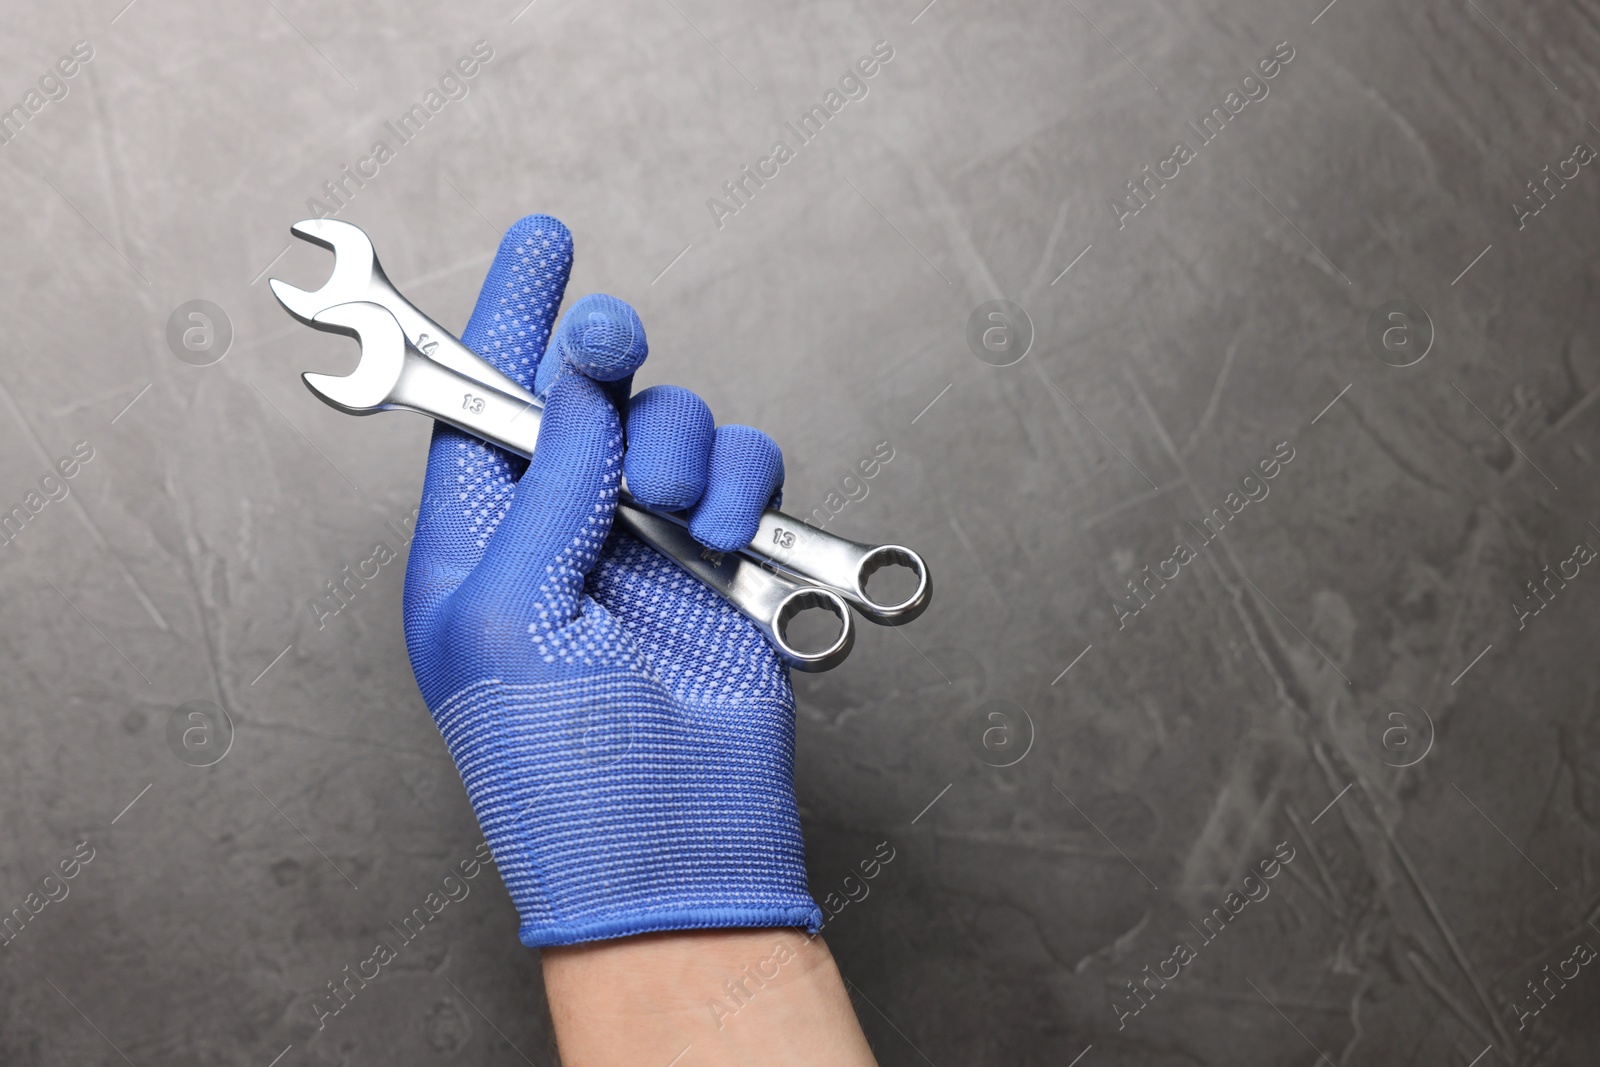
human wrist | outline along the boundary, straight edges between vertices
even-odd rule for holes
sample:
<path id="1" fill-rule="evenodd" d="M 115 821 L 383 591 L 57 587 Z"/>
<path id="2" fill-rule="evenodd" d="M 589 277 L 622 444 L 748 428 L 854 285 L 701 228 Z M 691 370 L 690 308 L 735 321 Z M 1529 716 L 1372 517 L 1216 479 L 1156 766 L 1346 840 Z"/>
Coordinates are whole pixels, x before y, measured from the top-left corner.
<path id="1" fill-rule="evenodd" d="M 874 1063 L 853 1012 L 837 967 L 823 940 L 795 929 L 729 929 L 679 931 L 545 949 L 541 953 L 546 989 L 564 1067 L 589 1067 L 659 1057 L 664 1064 L 691 1046 L 696 1067 L 755 1062 L 774 1065 L 852 1067 Z"/>

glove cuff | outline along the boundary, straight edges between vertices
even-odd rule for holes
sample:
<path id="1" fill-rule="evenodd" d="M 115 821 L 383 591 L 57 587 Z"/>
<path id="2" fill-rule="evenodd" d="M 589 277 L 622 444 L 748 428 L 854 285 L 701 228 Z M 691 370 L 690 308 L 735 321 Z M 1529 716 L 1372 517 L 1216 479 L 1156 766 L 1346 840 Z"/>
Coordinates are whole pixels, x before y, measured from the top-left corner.
<path id="1" fill-rule="evenodd" d="M 820 908 L 807 897 L 801 902 L 783 906 L 692 908 L 634 913 L 578 923 L 524 923 L 518 932 L 522 943 L 531 948 L 574 944 L 663 931 L 726 928 L 796 927 L 814 935 L 822 928 L 823 918 Z"/>

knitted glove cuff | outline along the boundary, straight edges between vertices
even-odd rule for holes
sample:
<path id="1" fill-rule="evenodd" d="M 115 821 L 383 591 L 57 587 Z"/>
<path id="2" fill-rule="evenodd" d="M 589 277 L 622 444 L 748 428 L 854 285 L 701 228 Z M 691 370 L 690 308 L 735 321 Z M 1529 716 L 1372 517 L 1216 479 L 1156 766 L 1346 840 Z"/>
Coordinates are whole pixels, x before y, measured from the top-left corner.
<path id="1" fill-rule="evenodd" d="M 727 928 L 784 927 L 802 928 L 813 935 L 822 928 L 823 918 L 820 908 L 805 894 L 795 904 L 781 907 L 771 906 L 696 908 L 630 913 L 577 923 L 535 924 L 525 922 L 518 931 L 522 944 L 531 948 L 572 944 L 662 931 Z"/>

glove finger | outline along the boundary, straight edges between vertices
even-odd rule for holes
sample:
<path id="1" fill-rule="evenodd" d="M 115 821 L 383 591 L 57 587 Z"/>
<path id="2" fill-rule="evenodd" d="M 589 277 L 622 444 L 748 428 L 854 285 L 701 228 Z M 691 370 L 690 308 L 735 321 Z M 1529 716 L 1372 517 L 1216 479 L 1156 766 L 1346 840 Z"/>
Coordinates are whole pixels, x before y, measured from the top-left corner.
<path id="1" fill-rule="evenodd" d="M 504 515 L 524 462 L 444 424 L 436 424 L 431 444 L 421 506 L 410 553 L 406 594 L 408 626 L 426 616 L 478 564 L 489 534 Z M 525 385 L 532 382 L 562 299 L 572 265 L 572 236 L 563 224 L 548 215 L 528 215 L 513 225 L 503 238 L 461 339 L 504 373 Z"/>
<path id="2" fill-rule="evenodd" d="M 696 394 L 680 387 L 663 385 L 648 388 L 632 398 L 627 415 L 627 449 L 623 465 L 631 493 L 642 503 L 662 510 L 681 510 L 695 505 L 706 491 L 715 432 L 714 418 L 707 404 Z"/>
<path id="3" fill-rule="evenodd" d="M 546 215 L 529 215 L 518 221 L 506 232 L 461 340 L 502 372 L 530 389 L 544 354 L 569 279 L 573 257 L 572 234 L 560 221 Z"/>
<path id="4" fill-rule="evenodd" d="M 719 551 L 735 551 L 748 545 L 755 534 L 762 512 L 771 505 L 783 483 L 784 471 L 781 450 L 769 436 L 751 427 L 727 424 L 716 429 L 710 456 L 708 479 L 704 495 L 689 513 L 689 531 L 701 543 Z"/>
<path id="5" fill-rule="evenodd" d="M 632 375 L 648 356 L 648 344 L 643 326 L 636 312 L 623 300 L 604 294 L 590 294 L 577 301 L 562 318 L 549 346 L 548 357 L 540 366 L 533 390 L 541 396 L 552 385 L 563 366 L 571 366 L 597 381 L 609 383 L 608 394 L 619 407 L 625 402 L 631 389 Z"/>
<path id="6" fill-rule="evenodd" d="M 548 395 L 535 453 L 498 528 L 489 533 L 484 557 L 457 592 L 458 599 L 498 623 L 497 629 L 522 627 L 539 646 L 554 632 L 579 617 L 585 578 L 597 558 L 610 529 L 621 479 L 622 437 L 618 416 L 599 384 L 578 373 L 562 374 Z"/>

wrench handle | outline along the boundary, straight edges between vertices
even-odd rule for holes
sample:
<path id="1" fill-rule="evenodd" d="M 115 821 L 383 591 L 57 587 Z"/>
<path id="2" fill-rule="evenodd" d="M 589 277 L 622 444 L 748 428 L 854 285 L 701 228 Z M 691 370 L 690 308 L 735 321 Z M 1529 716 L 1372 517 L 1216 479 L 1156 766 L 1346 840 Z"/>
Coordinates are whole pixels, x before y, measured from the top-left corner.
<path id="1" fill-rule="evenodd" d="M 411 410 L 448 423 L 463 431 L 526 458 L 533 456 L 542 419 L 542 404 L 495 388 L 430 359 L 408 346 L 401 375 L 391 391 L 388 406 Z"/>
<path id="2" fill-rule="evenodd" d="M 374 256 L 371 267 L 371 294 L 364 298 L 379 304 L 392 314 L 408 342 L 429 359 L 463 375 L 515 397 L 526 395 L 529 402 L 534 399 L 520 384 L 500 371 L 410 302 L 390 281 Z"/>
<path id="3" fill-rule="evenodd" d="M 914 551 L 901 545 L 866 545 L 835 535 L 774 509 L 766 509 L 751 543 L 740 551 L 765 566 L 778 568 L 837 592 L 870 622 L 898 626 L 919 617 L 931 601 L 931 577 L 925 561 Z M 462 395 L 463 411 L 450 410 L 459 428 L 526 456 L 531 454 L 537 439 L 541 402 L 405 300 L 384 278 L 383 282 L 393 297 L 391 309 L 409 342 L 433 362 L 492 389 L 474 391 L 464 385 L 449 393 Z M 874 598 L 868 586 L 871 575 L 888 566 L 904 567 L 915 576 L 914 590 L 901 600 L 885 602 Z M 485 410 L 473 410 L 475 395 L 482 401 Z M 680 518 L 663 516 L 681 524 Z"/>
<path id="4" fill-rule="evenodd" d="M 854 646 L 854 624 L 847 600 L 836 591 L 774 573 L 738 553 L 717 553 L 702 547 L 679 521 L 642 508 L 624 494 L 617 507 L 616 521 L 728 601 L 755 624 L 789 667 L 806 672 L 826 671 L 843 662 Z M 400 375 L 382 409 L 411 410 L 445 422 L 465 432 L 529 459 L 535 453 L 543 405 L 496 389 L 427 358 L 408 345 Z M 840 622 L 838 635 L 818 649 L 802 649 L 788 636 L 788 624 L 803 611 L 818 608 L 831 612 Z"/>
<path id="5" fill-rule="evenodd" d="M 666 517 L 626 502 L 619 502 L 615 519 L 623 528 L 675 561 L 681 567 L 737 607 L 751 619 L 790 667 L 807 672 L 824 672 L 844 661 L 854 646 L 853 618 L 846 600 L 833 590 L 794 582 L 769 571 L 737 553 L 717 553 L 698 544 L 684 526 Z M 802 611 L 819 607 L 832 613 L 841 623 L 838 635 L 820 650 L 806 651 L 792 643 L 787 633 L 788 623 Z"/>

